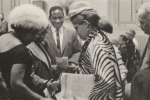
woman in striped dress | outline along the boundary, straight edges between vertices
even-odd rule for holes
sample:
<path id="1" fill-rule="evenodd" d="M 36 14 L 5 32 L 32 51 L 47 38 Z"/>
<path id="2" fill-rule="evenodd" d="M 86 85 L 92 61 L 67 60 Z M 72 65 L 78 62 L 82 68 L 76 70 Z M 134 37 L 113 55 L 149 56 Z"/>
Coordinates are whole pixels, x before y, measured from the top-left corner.
<path id="1" fill-rule="evenodd" d="M 79 65 L 81 69 L 83 74 L 94 74 L 95 76 L 95 84 L 90 94 L 89 99 L 90 100 L 123 100 L 123 86 L 120 71 L 118 63 L 114 49 L 112 45 L 107 37 L 101 30 L 99 26 L 99 20 L 101 20 L 100 18 L 90 3 L 83 1 L 81 2 L 77 2 L 72 4 L 69 8 L 69 15 L 70 19 L 72 22 L 81 39 L 86 40 L 83 46 L 81 54 L 79 58 Z"/>

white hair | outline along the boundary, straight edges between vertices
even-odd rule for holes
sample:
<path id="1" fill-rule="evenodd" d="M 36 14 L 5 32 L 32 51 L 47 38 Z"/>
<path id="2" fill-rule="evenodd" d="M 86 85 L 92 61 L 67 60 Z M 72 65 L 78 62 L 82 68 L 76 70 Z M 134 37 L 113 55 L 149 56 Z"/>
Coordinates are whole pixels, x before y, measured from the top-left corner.
<path id="1" fill-rule="evenodd" d="M 15 27 L 20 26 L 24 28 L 30 29 L 31 28 L 41 30 L 39 29 L 46 28 L 48 26 L 49 22 L 48 18 L 47 17 L 45 12 L 40 8 L 34 5 L 30 4 L 24 4 L 22 5 L 21 5 L 17 7 L 16 7 L 10 12 L 9 17 L 9 21 L 10 25 L 14 25 Z"/>
<path id="2" fill-rule="evenodd" d="M 138 16 L 142 15 L 143 14 L 147 14 L 145 13 L 150 12 L 150 2 L 145 2 L 147 3 L 142 4 L 139 9 L 138 12 Z"/>

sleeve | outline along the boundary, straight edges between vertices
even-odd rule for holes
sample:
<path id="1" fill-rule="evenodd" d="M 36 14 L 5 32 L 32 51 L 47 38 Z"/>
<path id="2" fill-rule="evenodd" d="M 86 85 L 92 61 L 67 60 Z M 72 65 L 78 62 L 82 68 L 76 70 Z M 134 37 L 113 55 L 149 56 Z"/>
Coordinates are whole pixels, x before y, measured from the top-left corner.
<path id="1" fill-rule="evenodd" d="M 135 47 L 134 43 L 130 43 L 128 46 L 128 57 L 130 60 L 133 56 L 135 51 Z"/>
<path id="2" fill-rule="evenodd" d="M 10 55 L 13 62 L 13 64 L 27 64 L 31 62 L 32 60 L 32 59 L 27 49 L 27 48 L 22 45 L 19 46 L 14 49 L 13 50 Z"/>
<path id="3" fill-rule="evenodd" d="M 122 58 L 120 52 L 118 52 L 120 51 L 116 52 L 116 55 L 119 67 L 122 80 L 122 81 L 125 80 L 128 72 L 127 68 L 125 66 L 123 60 L 122 62 Z"/>
<path id="4" fill-rule="evenodd" d="M 99 83 L 100 84 L 99 80 L 100 81 L 104 81 L 105 84 L 108 84 L 112 82 L 108 80 L 110 79 L 109 78 L 113 77 L 114 73 L 113 72 L 114 70 L 113 65 L 111 61 L 112 60 L 109 54 L 109 53 L 102 49 L 100 45 L 96 45 L 90 44 L 89 50 L 90 52 L 90 57 L 91 63 L 93 70 L 94 75 L 95 73 L 96 79 L 95 81 L 99 81 L 95 83 Z M 101 85 L 99 86 L 103 88 L 103 86 Z"/>
<path id="5" fill-rule="evenodd" d="M 93 91 L 98 89 L 97 88 L 98 86 L 100 90 L 101 88 L 101 91 L 105 90 L 107 86 L 108 88 L 109 86 L 108 92 L 112 87 L 113 86 L 117 85 L 116 86 L 115 88 L 117 89 L 116 92 L 117 92 L 116 95 L 118 97 L 122 95 L 122 92 L 119 91 L 122 91 L 121 84 L 120 73 L 118 69 L 120 69 L 115 67 L 119 67 L 116 62 L 116 60 L 113 53 L 108 51 L 107 51 L 100 46 L 102 45 L 98 45 L 98 44 L 94 46 L 93 47 L 92 53 L 90 50 L 90 53 L 93 66 L 93 69 L 95 76 L 96 77 L 94 86 Z M 115 84 L 114 82 L 115 80 Z"/>
<path id="6" fill-rule="evenodd" d="M 78 61 L 82 47 L 79 39 L 78 38 L 76 33 L 74 33 L 72 39 L 73 37 L 74 42 L 73 40 L 73 52 L 72 56 L 69 60 L 69 62 L 73 63 L 78 64 Z"/>

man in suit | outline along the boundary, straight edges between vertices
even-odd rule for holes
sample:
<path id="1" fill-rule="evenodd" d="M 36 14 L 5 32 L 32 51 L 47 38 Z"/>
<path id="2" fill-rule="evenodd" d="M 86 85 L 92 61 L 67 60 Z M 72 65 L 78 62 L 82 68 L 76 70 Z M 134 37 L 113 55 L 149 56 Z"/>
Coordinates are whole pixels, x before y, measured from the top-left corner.
<path id="1" fill-rule="evenodd" d="M 0 13 L 0 36 L 8 32 L 8 23 L 4 18 L 4 14 L 2 13 Z"/>
<path id="2" fill-rule="evenodd" d="M 49 19 L 51 23 L 51 26 L 47 29 L 47 33 L 44 40 L 45 44 L 45 49 L 47 50 L 49 57 L 50 55 L 52 66 L 52 68 L 56 69 L 53 74 L 55 80 L 56 78 L 56 81 L 59 77 L 58 67 L 62 67 L 57 65 L 56 57 L 68 57 L 69 65 L 69 66 L 73 66 L 78 65 L 78 59 L 80 54 L 81 48 L 81 46 L 78 40 L 76 32 L 64 26 L 63 27 L 64 18 L 64 14 L 63 9 L 59 6 L 53 6 L 55 7 L 51 7 L 49 13 Z"/>
<path id="3" fill-rule="evenodd" d="M 122 59 L 125 65 L 126 65 L 127 59 L 127 46 L 126 45 L 127 41 L 127 37 L 124 35 L 120 35 L 119 40 L 119 46 L 120 44 L 119 50 L 121 53 Z"/>
<path id="4" fill-rule="evenodd" d="M 126 32 L 127 37 L 128 41 L 127 39 L 127 44 L 125 45 L 127 45 L 128 59 L 127 67 L 129 70 L 130 65 L 132 61 L 132 58 L 135 52 L 135 46 L 133 42 L 133 39 L 135 35 L 136 34 L 134 30 L 129 30 L 129 32 Z"/>
<path id="5" fill-rule="evenodd" d="M 143 54 L 141 62 L 140 71 L 136 73 L 132 81 L 131 88 L 131 100 L 149 100 L 150 98 L 150 39 L 149 38 L 144 51 Z M 145 34 L 147 34 L 150 38 L 150 6 L 150 2 L 147 2 L 140 6 L 140 7 L 138 11 L 138 16 L 140 24 L 141 29 L 143 30 Z"/>

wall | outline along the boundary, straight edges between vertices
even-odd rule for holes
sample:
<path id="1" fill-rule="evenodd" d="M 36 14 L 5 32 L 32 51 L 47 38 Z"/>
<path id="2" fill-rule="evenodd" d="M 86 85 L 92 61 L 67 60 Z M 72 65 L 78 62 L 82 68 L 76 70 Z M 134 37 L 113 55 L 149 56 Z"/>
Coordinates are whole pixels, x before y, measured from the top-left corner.
<path id="1" fill-rule="evenodd" d="M 130 29 L 134 29 L 137 33 L 137 35 L 141 36 L 141 35 L 145 36 L 144 34 L 138 26 L 138 22 L 137 24 L 115 24 L 114 21 L 115 15 L 114 11 L 115 13 L 115 8 L 117 4 L 116 1 L 118 0 L 85 0 L 83 1 L 87 1 L 91 3 L 92 3 L 93 7 L 97 10 L 98 14 L 103 18 L 107 19 L 108 20 L 112 23 L 113 27 L 113 33 L 112 35 L 117 38 L 118 38 L 120 34 L 124 34 Z M 33 1 L 44 1 L 44 11 L 45 11 L 48 17 L 48 13 L 50 8 L 51 7 L 55 5 L 60 5 L 60 1 L 63 2 L 61 1 L 65 2 L 67 0 L 0 0 L 0 12 L 3 12 L 5 14 L 5 18 L 8 19 L 9 12 L 16 6 L 23 4 L 30 3 L 32 4 Z M 65 25 L 66 26 L 73 29 L 72 23 L 71 25 L 69 18 L 68 20 L 67 16 L 64 23 Z M 82 0 L 74 0 L 74 2 L 80 1 Z M 150 1 L 150 0 L 144 0 L 146 1 Z M 10 26 L 9 29 L 10 30 L 11 30 Z M 132 0 L 135 1 L 137 0 Z"/>

